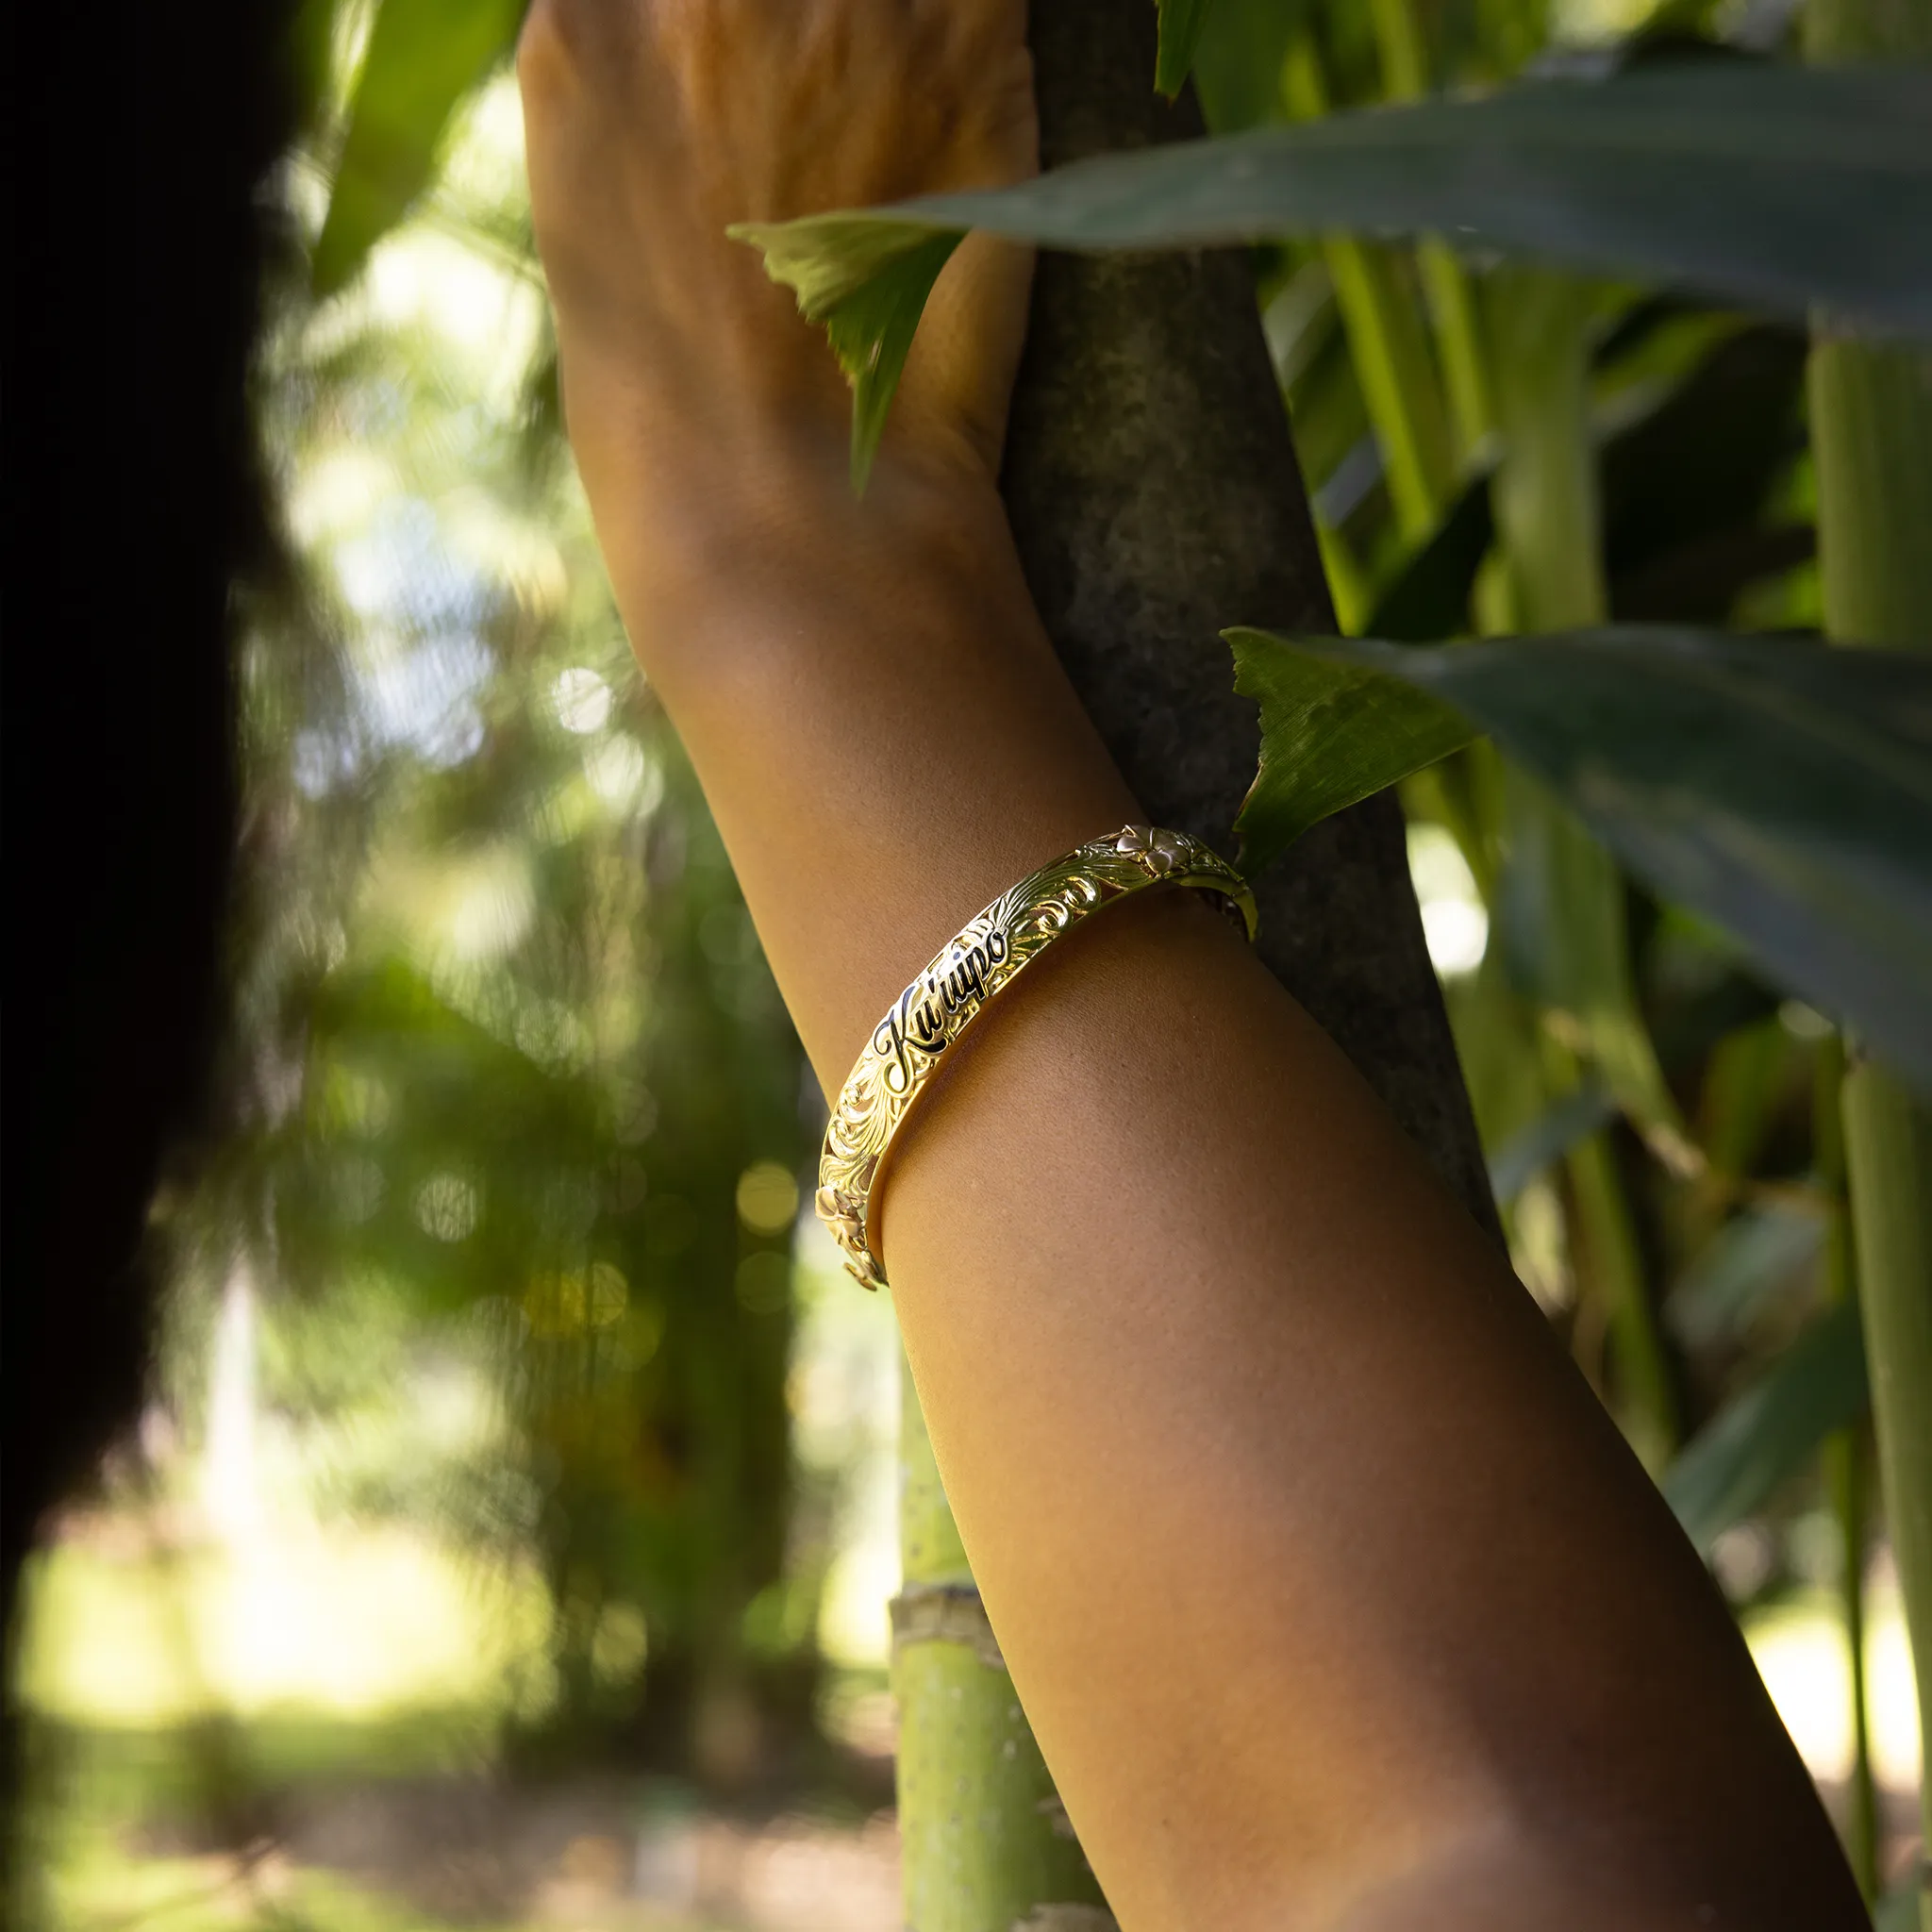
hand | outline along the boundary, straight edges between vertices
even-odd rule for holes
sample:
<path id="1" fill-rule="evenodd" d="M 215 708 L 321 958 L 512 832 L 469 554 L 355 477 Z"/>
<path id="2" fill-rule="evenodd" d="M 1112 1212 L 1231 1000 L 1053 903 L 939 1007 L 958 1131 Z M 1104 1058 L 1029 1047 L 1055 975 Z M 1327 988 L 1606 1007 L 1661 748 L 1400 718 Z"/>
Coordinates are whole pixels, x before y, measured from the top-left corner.
<path id="1" fill-rule="evenodd" d="M 1023 0 L 534 0 L 519 49 L 535 227 L 555 306 L 569 432 L 614 567 L 654 530 L 667 518 L 689 536 L 691 516 L 735 524 L 805 492 L 843 490 L 850 398 L 822 333 L 800 319 L 790 292 L 770 283 L 755 250 L 725 239 L 725 225 L 1024 178 L 1037 167 L 1037 133 Z M 897 400 L 880 465 L 992 482 L 1024 324 L 1030 256 L 975 237 L 958 251 L 936 288 Z"/>

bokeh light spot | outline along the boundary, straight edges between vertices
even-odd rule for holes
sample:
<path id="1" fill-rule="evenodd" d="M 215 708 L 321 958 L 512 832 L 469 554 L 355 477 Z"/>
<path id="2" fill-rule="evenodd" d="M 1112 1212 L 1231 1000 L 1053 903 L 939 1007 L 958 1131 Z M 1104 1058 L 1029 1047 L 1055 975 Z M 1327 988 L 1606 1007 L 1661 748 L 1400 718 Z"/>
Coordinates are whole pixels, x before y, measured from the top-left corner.
<path id="1" fill-rule="evenodd" d="M 559 723 L 568 730 L 581 735 L 601 731 L 608 720 L 613 701 L 609 686 L 597 673 L 584 666 L 567 668 L 558 675 L 553 690 L 553 702 Z"/>
<path id="2" fill-rule="evenodd" d="M 747 1168 L 739 1179 L 736 1191 L 737 1212 L 747 1228 L 758 1234 L 775 1235 L 790 1227 L 798 1211 L 799 1187 L 791 1172 L 776 1160 L 761 1160 Z"/>
<path id="3" fill-rule="evenodd" d="M 413 1199 L 415 1217 L 425 1231 L 438 1240 L 452 1243 L 467 1238 L 475 1228 L 480 1205 L 478 1191 L 475 1184 L 458 1174 L 445 1173 L 434 1176 L 418 1187 Z"/>

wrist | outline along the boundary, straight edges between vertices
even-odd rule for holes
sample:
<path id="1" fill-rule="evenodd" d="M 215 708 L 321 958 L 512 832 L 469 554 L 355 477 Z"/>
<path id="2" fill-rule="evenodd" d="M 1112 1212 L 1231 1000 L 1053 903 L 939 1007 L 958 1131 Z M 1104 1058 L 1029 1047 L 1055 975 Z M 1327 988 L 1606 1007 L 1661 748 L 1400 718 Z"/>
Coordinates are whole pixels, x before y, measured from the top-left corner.
<path id="1" fill-rule="evenodd" d="M 842 423 L 836 441 L 813 425 L 721 446 L 661 444 L 621 466 L 606 463 L 584 476 L 621 609 L 647 675 L 666 654 L 689 647 L 712 654 L 724 638 L 810 633 L 814 613 L 885 616 L 923 584 L 977 604 L 995 584 L 1024 594 L 997 482 L 969 448 L 888 438 L 861 498 L 852 492 Z"/>

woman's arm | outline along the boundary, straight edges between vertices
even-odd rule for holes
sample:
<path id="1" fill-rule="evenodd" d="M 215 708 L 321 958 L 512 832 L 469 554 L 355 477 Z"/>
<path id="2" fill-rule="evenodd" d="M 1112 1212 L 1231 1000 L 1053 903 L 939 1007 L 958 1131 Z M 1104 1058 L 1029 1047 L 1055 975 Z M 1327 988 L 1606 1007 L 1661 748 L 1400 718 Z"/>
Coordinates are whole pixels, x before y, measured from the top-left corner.
<path id="1" fill-rule="evenodd" d="M 1217 917 L 1191 897 L 1149 893 L 1057 945 L 987 1015 L 897 1142 L 875 1227 L 942 1472 L 1004 1651 L 1081 1839 L 1125 1928 L 1843 1926 L 1865 1923 L 1827 1824 L 1720 1602 L 1660 1503 L 1497 1255 L 1442 1192 L 1347 1063 Z M 846 397 L 828 356 L 724 225 L 1024 175 L 1035 140 L 1020 0 L 536 0 L 522 52 L 535 216 L 557 310 L 569 425 L 634 647 L 694 758 L 780 986 L 828 1093 L 905 982 L 978 907 L 1031 869 L 1139 812 L 1058 670 L 1023 583 L 993 478 L 1027 290 L 1024 258 L 974 242 L 941 281 L 865 502 L 845 486 Z"/>

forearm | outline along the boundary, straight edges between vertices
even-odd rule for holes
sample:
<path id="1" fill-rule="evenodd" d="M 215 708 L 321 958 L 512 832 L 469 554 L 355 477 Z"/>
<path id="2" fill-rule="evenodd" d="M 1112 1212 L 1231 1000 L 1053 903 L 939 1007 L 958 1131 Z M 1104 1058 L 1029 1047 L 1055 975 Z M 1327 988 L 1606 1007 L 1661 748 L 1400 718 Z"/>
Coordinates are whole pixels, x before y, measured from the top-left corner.
<path id="1" fill-rule="evenodd" d="M 1134 802 L 1065 680 L 1031 607 L 997 495 L 989 486 L 899 472 L 885 474 L 860 504 L 837 474 L 815 497 L 795 489 L 764 492 L 738 540 L 710 551 L 674 587 L 654 568 L 650 589 L 625 599 L 639 657 L 693 758 L 777 979 L 827 1096 L 834 1096 L 879 1018 L 910 977 L 980 906 L 1038 865 L 1135 815 Z"/>
<path id="2" fill-rule="evenodd" d="M 1713 1901 L 1735 1924 L 1857 1924 L 1821 1813 L 1709 1582 L 1528 1299 L 1336 1052 L 1219 924 L 1173 902 L 1068 947 L 1055 976 L 1024 988 L 910 1135 L 889 1192 L 885 1237 L 900 1318 L 947 1484 L 991 1616 L 1074 1820 L 1128 1926 L 1418 1924 L 1489 1931 L 1566 1924 L 1667 1924 Z M 1374 1915 L 1383 1893 L 1432 1902 L 1425 1916 Z"/>
<path id="3" fill-rule="evenodd" d="M 1129 1926 L 1327 1924 L 1428 1873 L 1441 1924 L 1538 1925 L 1552 1895 L 1611 1924 L 1716 1895 L 1769 1917 L 1813 1871 L 1818 1924 L 1832 1924 L 1829 1854 L 1766 1874 L 1746 1821 L 1784 1816 L 1798 1845 L 1814 1824 L 1800 1774 L 1704 1576 L 1523 1292 L 1330 1044 L 1198 901 L 1154 894 L 1058 944 L 987 1015 L 904 1129 L 879 1195 L 878 1239 L 946 1481 L 1003 1646 L 1074 1820 Z M 639 621 L 638 646 L 698 765 L 779 980 L 829 1095 L 899 988 L 978 907 L 1037 864 L 1135 814 L 1132 801 L 1067 689 L 1024 593 L 997 502 L 889 497 L 876 506 L 830 505 L 806 537 L 769 531 L 739 547 L 746 564 L 691 587 L 687 615 Z"/>

